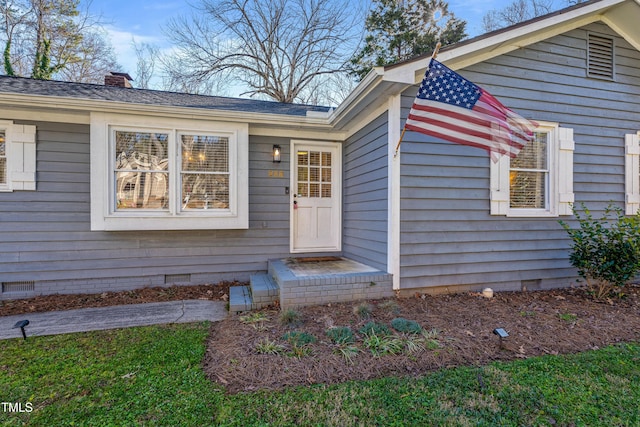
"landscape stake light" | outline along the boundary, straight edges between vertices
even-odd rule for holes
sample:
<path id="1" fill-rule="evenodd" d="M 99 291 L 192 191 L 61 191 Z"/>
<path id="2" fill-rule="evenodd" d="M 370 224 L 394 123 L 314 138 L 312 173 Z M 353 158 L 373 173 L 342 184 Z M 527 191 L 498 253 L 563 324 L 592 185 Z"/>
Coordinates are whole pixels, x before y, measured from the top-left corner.
<path id="1" fill-rule="evenodd" d="M 497 328 L 493 330 L 493 333 L 499 336 L 501 340 L 502 339 L 507 338 L 509 335 L 504 328 Z"/>
<path id="2" fill-rule="evenodd" d="M 11 329 L 20 328 L 23 336 L 23 339 L 26 340 L 26 334 L 25 329 L 24 331 L 25 326 L 29 325 L 29 320 L 25 320 L 27 319 L 19 321 L 13 326 L 13 328 Z"/>

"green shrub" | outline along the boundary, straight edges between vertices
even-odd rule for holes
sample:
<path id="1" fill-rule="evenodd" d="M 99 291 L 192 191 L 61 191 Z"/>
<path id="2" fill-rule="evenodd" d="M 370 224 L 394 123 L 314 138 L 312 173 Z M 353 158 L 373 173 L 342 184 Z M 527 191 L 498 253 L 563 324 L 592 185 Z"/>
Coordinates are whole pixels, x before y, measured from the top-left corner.
<path id="1" fill-rule="evenodd" d="M 617 291 L 640 271 L 640 214 L 630 217 L 625 216 L 619 207 L 608 206 L 602 218 L 596 219 L 586 207 L 582 204 L 583 216 L 574 207 L 573 212 L 579 224 L 579 228 L 572 228 L 563 221 L 559 221 L 572 239 L 572 251 L 570 255 L 570 260 L 573 266 L 577 268 L 580 276 L 584 278 L 587 284 L 597 298 L 604 298 Z"/>
<path id="2" fill-rule="evenodd" d="M 329 337 L 334 343 L 339 344 L 352 344 L 354 341 L 354 335 L 352 330 L 348 327 L 334 327 L 327 330 L 326 332 Z"/>
<path id="3" fill-rule="evenodd" d="M 295 331 L 291 331 L 284 334 L 282 338 L 293 346 L 300 347 L 317 342 L 316 337 L 311 334 L 304 332 Z"/>
<path id="4" fill-rule="evenodd" d="M 379 336 L 386 336 L 391 334 L 391 330 L 384 324 L 375 322 L 374 321 L 370 321 L 363 326 L 359 329 L 359 333 L 363 335 L 369 335 L 373 333 Z"/>
<path id="5" fill-rule="evenodd" d="M 416 322 L 412 320 L 408 320 L 404 318 L 396 318 L 391 321 L 391 325 L 395 330 L 399 332 L 406 333 L 419 334 L 422 330 L 421 326 Z"/>

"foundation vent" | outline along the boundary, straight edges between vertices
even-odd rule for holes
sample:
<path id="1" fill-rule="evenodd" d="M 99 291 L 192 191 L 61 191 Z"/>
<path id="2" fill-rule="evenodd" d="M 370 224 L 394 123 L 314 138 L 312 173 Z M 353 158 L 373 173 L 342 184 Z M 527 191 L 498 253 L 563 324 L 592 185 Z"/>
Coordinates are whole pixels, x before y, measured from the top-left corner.
<path id="1" fill-rule="evenodd" d="M 191 282 L 191 274 L 174 274 L 172 275 L 165 275 L 165 279 L 164 283 L 167 284 Z"/>
<path id="2" fill-rule="evenodd" d="M 21 293 L 34 292 L 35 288 L 35 281 L 17 281 L 15 282 L 2 282 L 2 293 Z"/>

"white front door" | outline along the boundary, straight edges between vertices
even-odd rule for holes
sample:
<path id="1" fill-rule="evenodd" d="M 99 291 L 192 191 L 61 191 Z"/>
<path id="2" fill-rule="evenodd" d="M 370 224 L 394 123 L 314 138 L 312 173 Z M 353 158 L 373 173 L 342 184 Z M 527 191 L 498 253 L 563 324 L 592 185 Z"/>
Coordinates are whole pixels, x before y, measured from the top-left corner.
<path id="1" fill-rule="evenodd" d="M 291 249 L 291 253 L 341 251 L 341 145 L 334 143 L 324 143 L 304 141 L 292 141 L 291 158 Z"/>

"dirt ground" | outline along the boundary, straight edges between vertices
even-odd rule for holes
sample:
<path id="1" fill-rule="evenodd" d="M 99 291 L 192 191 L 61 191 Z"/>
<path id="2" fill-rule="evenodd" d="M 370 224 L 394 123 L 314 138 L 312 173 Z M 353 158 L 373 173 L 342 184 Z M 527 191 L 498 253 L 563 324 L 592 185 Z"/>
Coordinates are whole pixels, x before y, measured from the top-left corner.
<path id="1" fill-rule="evenodd" d="M 435 296 L 419 295 L 411 298 L 325 305 L 302 308 L 294 312 L 301 317 L 296 326 L 282 324 L 280 310 L 268 309 L 248 315 L 231 314 L 226 320 L 212 324 L 203 366 L 210 379 L 222 385 L 229 393 L 320 383 L 335 383 L 355 379 L 368 379 L 389 376 L 418 376 L 440 368 L 464 365 L 481 365 L 496 360 L 508 360 L 547 354 L 565 354 L 600 348 L 609 344 L 640 340 L 640 285 L 626 287 L 624 299 L 607 302 L 594 301 L 582 288 L 531 292 L 501 292 L 489 300 L 476 292 Z M 187 299 L 228 300 L 228 286 L 240 284 L 235 282 L 226 282 L 215 285 L 160 287 L 92 295 L 53 295 L 13 301 L 0 301 L 0 315 L 7 315 L 56 310 Z M 373 354 L 365 344 L 365 335 L 358 330 L 366 323 L 372 321 L 390 326 L 392 320 L 399 317 L 418 322 L 426 335 L 401 334 L 391 329 L 393 338 L 406 340 L 410 336 L 418 346 L 413 353 L 405 348 L 398 354 Z M 327 336 L 327 330 L 347 325 L 355 334 L 355 342 L 349 346 L 336 344 Z M 283 336 L 292 331 L 305 332 L 314 336 L 316 341 L 296 350 Z M 503 340 L 493 333 L 494 328 L 504 328 L 510 336 Z M 258 349 L 268 347 L 269 343 L 278 354 L 261 354 Z M 346 347 L 357 350 L 347 358 L 343 353 Z"/>
<path id="2" fill-rule="evenodd" d="M 577 289 L 531 292 L 499 292 L 491 299 L 472 293 L 432 296 L 422 295 L 406 299 L 370 301 L 371 317 L 363 318 L 359 313 L 364 311 L 358 303 L 335 304 L 297 309 L 303 320 L 294 328 L 282 325 L 279 311 L 263 310 L 268 320 L 256 321 L 257 316 L 251 318 L 233 315 L 224 321 L 213 324 L 204 365 L 210 379 L 224 386 L 230 393 L 318 383 L 335 383 L 355 379 L 361 380 L 389 376 L 417 376 L 440 368 L 464 365 L 479 365 L 498 360 L 509 360 L 547 354 L 563 354 L 595 349 L 618 342 L 637 341 L 640 337 L 640 287 L 628 287 L 625 299 L 611 303 L 594 301 L 582 290 Z M 390 325 L 391 320 L 398 317 L 416 321 L 428 333 L 419 350 L 410 354 L 406 349 L 397 355 L 375 355 L 365 346 L 363 334 L 357 332 L 369 320 Z M 326 331 L 335 326 L 348 326 L 357 334 L 354 346 L 359 349 L 349 360 L 339 352 L 342 347 L 330 341 Z M 308 345 L 303 354 L 294 355 L 294 349 L 282 336 L 294 330 L 312 334 L 318 341 Z M 259 354 L 259 348 L 269 342 L 278 346 L 278 354 Z M 496 328 L 504 328 L 510 336 L 502 341 L 492 331 Z M 393 331 L 395 339 L 403 336 Z"/>

